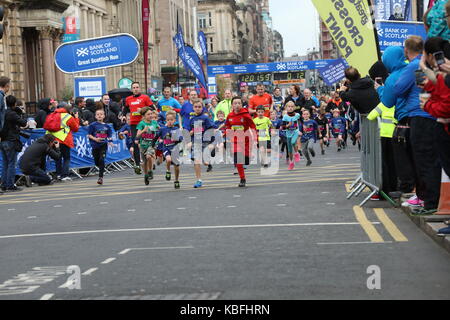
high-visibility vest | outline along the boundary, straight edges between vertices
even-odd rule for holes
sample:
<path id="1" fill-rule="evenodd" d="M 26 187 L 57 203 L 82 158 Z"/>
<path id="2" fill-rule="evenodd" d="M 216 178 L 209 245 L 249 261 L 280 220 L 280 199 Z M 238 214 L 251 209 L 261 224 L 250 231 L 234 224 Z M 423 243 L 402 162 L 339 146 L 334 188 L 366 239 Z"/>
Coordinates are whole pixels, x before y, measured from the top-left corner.
<path id="1" fill-rule="evenodd" d="M 381 117 L 380 126 L 380 137 L 392 138 L 397 122 L 394 116 L 395 112 L 395 107 L 389 108 L 380 103 L 377 107 L 372 110 L 366 118 L 370 120 L 374 120 L 378 117 Z"/>
<path id="2" fill-rule="evenodd" d="M 63 117 L 61 113 L 61 130 L 60 130 L 56 132 L 51 132 L 47 131 L 46 133 L 48 134 L 49 133 L 51 134 L 61 141 L 65 141 L 65 140 L 70 132 L 70 128 L 67 124 L 67 123 L 72 117 L 70 114 L 66 113 Z"/>

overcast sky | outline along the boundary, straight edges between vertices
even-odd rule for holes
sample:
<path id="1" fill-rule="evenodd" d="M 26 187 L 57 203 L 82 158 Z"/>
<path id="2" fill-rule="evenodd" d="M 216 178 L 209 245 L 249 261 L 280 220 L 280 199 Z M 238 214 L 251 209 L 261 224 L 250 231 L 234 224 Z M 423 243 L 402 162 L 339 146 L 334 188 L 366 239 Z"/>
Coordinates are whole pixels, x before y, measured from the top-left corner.
<path id="1" fill-rule="evenodd" d="M 296 52 L 300 55 L 305 55 L 308 48 L 318 47 L 319 24 L 318 15 L 313 4 L 310 0 L 269 0 L 270 7 L 270 11 L 273 21 L 273 28 L 282 34 L 284 41 L 285 57 L 289 57 Z"/>

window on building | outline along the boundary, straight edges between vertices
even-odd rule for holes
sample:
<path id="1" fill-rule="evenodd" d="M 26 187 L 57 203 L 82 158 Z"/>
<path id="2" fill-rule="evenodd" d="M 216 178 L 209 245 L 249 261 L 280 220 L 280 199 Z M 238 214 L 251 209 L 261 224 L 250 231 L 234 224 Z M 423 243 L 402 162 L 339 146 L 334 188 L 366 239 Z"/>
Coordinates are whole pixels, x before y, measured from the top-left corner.
<path id="1" fill-rule="evenodd" d="M 206 14 L 198 14 L 199 28 L 202 29 L 206 28 L 207 26 L 207 18 Z"/>
<path id="2" fill-rule="evenodd" d="M 211 12 L 208 13 L 209 19 L 209 27 L 212 27 L 212 16 Z"/>
<path id="3" fill-rule="evenodd" d="M 213 37 L 208 38 L 209 42 L 208 40 L 209 44 L 208 42 L 209 47 L 209 51 L 210 53 L 214 52 Z"/>

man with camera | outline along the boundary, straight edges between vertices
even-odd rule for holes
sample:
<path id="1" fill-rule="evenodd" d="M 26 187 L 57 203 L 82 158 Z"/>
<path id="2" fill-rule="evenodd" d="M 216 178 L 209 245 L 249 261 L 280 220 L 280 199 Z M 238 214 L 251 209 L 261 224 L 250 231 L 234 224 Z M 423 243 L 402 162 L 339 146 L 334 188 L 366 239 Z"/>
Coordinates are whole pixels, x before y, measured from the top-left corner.
<path id="1" fill-rule="evenodd" d="M 8 108 L 6 111 L 3 128 L 0 132 L 0 150 L 2 153 L 2 179 L 1 190 L 7 192 L 21 191 L 22 189 L 15 185 L 16 166 L 18 153 L 22 151 L 23 146 L 20 140 L 20 136 L 21 128 L 26 128 L 28 124 L 26 119 L 23 116 L 23 111 L 16 106 L 17 101 L 14 96 L 8 96 L 5 100 Z"/>
<path id="2" fill-rule="evenodd" d="M 80 123 L 78 113 L 74 113 L 72 110 L 72 106 L 62 102 L 55 111 L 54 113 L 48 116 L 44 125 L 44 129 L 49 133 L 55 137 L 60 144 L 60 149 L 61 157 L 56 162 L 56 171 L 57 177 L 63 181 L 71 181 L 70 174 L 70 154 L 71 150 L 74 146 L 73 136 L 72 132 L 78 132 Z"/>
<path id="3" fill-rule="evenodd" d="M 22 173 L 26 175 L 26 185 L 31 188 L 31 182 L 37 183 L 39 186 L 53 184 L 52 179 L 46 174 L 46 158 L 49 156 L 56 161 L 60 158 L 61 154 L 59 150 L 60 144 L 52 134 L 47 134 L 38 139 L 29 147 L 25 151 L 20 161 L 20 168 Z"/>

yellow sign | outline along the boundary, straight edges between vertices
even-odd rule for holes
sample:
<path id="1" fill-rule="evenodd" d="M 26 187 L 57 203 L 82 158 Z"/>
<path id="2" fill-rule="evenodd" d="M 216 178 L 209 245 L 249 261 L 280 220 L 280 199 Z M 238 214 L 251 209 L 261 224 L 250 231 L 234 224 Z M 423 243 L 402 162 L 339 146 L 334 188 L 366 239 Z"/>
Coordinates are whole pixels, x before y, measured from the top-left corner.
<path id="1" fill-rule="evenodd" d="M 350 65 L 358 69 L 358 70 L 363 77 L 367 75 L 370 68 L 378 59 L 378 51 L 375 36 L 375 30 L 372 21 L 369 5 L 367 0 L 312 0 L 321 18 L 327 27 L 336 45 L 340 50 L 342 55 Z"/>

